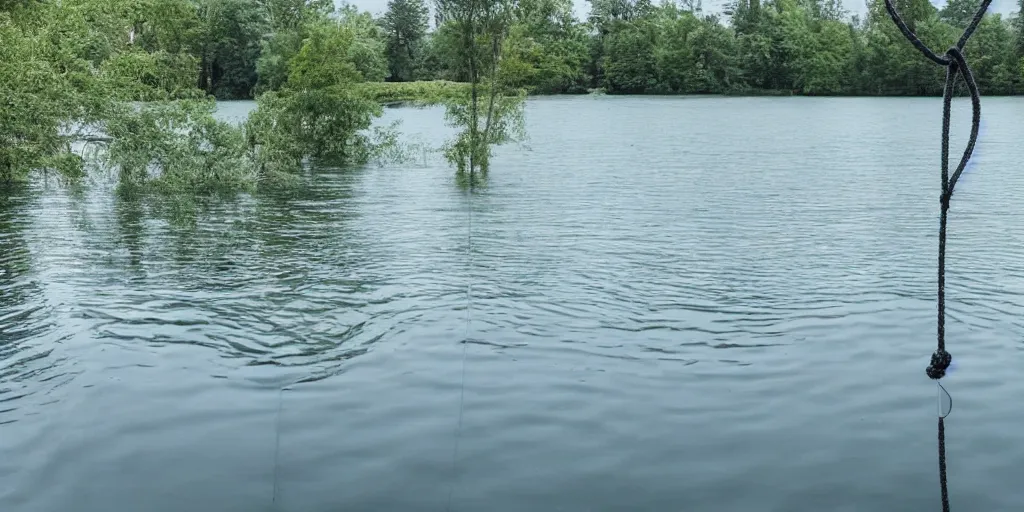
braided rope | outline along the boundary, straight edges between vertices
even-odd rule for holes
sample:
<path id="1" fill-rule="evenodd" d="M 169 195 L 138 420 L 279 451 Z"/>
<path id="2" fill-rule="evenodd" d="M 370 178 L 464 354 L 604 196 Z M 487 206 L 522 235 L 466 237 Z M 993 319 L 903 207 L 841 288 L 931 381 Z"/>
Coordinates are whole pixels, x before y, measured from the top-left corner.
<path id="1" fill-rule="evenodd" d="M 940 56 L 926 46 L 901 18 L 890 0 L 885 0 L 886 9 L 896 25 L 913 46 L 932 61 L 947 68 L 943 96 L 943 115 L 941 157 L 942 192 L 940 198 L 941 212 L 939 236 L 938 278 L 937 346 L 925 373 L 939 385 L 940 390 L 945 391 L 938 381 L 944 376 L 952 361 L 952 356 L 945 350 L 945 252 L 948 212 L 955 185 L 970 159 L 977 139 L 980 121 L 980 96 L 976 82 L 963 54 L 963 48 L 981 21 L 992 0 L 983 0 L 972 20 L 956 44 Z M 959 163 L 950 177 L 949 170 L 949 132 L 951 103 L 954 92 L 955 81 L 958 75 L 962 77 L 971 95 L 972 107 L 972 124 L 969 140 Z M 940 407 L 938 422 L 939 463 L 942 510 L 946 512 L 950 510 L 948 497 L 945 452 L 945 435 L 944 418 L 949 413 L 943 414 Z"/>

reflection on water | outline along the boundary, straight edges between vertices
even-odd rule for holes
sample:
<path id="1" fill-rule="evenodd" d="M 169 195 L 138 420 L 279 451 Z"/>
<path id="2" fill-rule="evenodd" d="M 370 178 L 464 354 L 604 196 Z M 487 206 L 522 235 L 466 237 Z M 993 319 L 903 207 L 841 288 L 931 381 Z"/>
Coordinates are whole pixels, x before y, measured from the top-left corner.
<path id="1" fill-rule="evenodd" d="M 452 510 L 920 510 L 936 506 L 934 387 L 922 372 L 934 345 L 935 230 L 937 226 L 936 100 L 768 98 L 578 98 L 531 99 L 527 110 L 529 146 L 498 148 L 486 180 L 468 188 L 438 156 L 408 166 L 314 171 L 300 190 L 213 198 L 121 198 L 99 187 L 72 191 L 45 185 L 0 191 L 0 511 L 187 510 L 247 511 L 440 510 L 452 492 Z M 1024 267 L 1019 138 L 1024 101 L 990 98 L 976 165 L 961 179 L 951 215 L 948 272 L 948 344 L 961 368 L 946 383 L 958 406 L 946 423 L 952 501 L 986 510 L 1013 510 L 1024 496 L 1014 477 L 1024 455 L 1013 441 L 1024 413 L 1011 405 L 1024 386 L 1018 377 L 1024 328 Z M 403 131 L 437 146 L 449 135 L 440 109 L 393 109 L 382 122 L 403 119 Z M 452 467 L 452 448 L 463 390 L 464 412 L 458 459 Z M 222 115 L 239 118 L 252 104 L 222 104 Z M 969 117 L 969 104 L 957 101 L 954 124 Z"/>
<path id="2" fill-rule="evenodd" d="M 54 378 L 52 374 L 57 362 L 52 355 L 54 349 L 47 341 L 53 340 L 46 335 L 54 330 L 54 324 L 50 316 L 52 310 L 43 296 L 43 292 L 33 272 L 32 258 L 27 239 L 30 213 L 37 205 L 27 187 L 13 187 L 0 192 L 0 424 L 12 423 L 18 420 L 20 404 L 39 391 L 34 384 Z"/>

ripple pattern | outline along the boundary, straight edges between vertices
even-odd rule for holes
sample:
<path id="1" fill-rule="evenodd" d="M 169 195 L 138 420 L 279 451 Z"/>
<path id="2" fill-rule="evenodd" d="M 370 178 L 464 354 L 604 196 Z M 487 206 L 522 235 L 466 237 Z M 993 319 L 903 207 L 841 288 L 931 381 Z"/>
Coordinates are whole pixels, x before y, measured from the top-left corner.
<path id="1" fill-rule="evenodd" d="M 445 163 L 430 155 L 410 166 L 311 171 L 302 191 L 233 198 L 131 201 L 95 187 L 70 190 L 43 184 L 0 192 L 0 509 L 16 511 L 199 510 L 355 511 L 444 509 L 453 488 L 452 510 L 688 510 L 925 510 L 937 505 L 933 387 L 923 373 L 934 345 L 939 99 L 558 97 L 529 100 L 527 145 L 498 148 L 486 185 L 469 192 L 458 187 Z M 951 501 L 985 510 L 1016 510 L 1024 495 L 1014 477 L 1024 458 L 1015 437 L 1024 412 L 1012 405 L 1024 389 L 1018 370 L 1024 355 L 1024 208 L 1022 202 L 1020 99 L 985 99 L 986 128 L 952 205 L 947 253 L 947 346 L 961 366 L 947 381 L 958 404 L 947 429 Z M 391 109 L 381 122 L 402 119 L 406 133 L 436 145 L 450 134 L 439 109 Z M 462 389 L 465 407 L 457 461 L 451 456 Z M 953 126 L 967 126 L 969 103 L 955 100 Z M 251 104 L 223 104 L 224 117 L 239 120 Z"/>

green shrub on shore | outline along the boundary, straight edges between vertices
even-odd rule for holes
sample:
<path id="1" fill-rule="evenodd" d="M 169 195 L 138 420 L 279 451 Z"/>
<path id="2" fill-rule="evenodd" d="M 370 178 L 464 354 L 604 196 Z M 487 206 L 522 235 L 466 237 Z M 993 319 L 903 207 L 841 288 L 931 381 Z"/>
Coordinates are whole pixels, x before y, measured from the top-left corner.
<path id="1" fill-rule="evenodd" d="M 443 80 L 434 81 L 398 82 L 368 82 L 360 84 L 360 88 L 368 98 L 387 105 L 407 103 L 417 105 L 426 105 L 441 104 L 468 94 L 470 84 Z"/>

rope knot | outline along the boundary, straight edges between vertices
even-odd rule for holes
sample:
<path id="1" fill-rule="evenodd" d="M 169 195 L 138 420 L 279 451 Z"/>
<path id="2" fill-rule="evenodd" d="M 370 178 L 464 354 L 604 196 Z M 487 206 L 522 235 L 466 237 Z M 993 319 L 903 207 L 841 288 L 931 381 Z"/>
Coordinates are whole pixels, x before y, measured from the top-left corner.
<path id="1" fill-rule="evenodd" d="M 940 195 L 940 203 L 943 210 L 948 210 L 950 207 L 951 197 L 951 193 L 945 192 Z"/>
<path id="2" fill-rule="evenodd" d="M 946 372 L 952 361 L 952 356 L 942 348 L 932 353 L 930 365 L 927 367 L 926 372 L 929 377 L 934 380 L 938 380 L 945 376 Z"/>
<path id="3" fill-rule="evenodd" d="M 945 66 L 956 66 L 958 60 L 963 60 L 964 58 L 963 54 L 960 48 L 956 46 L 952 46 L 944 53 Z"/>

